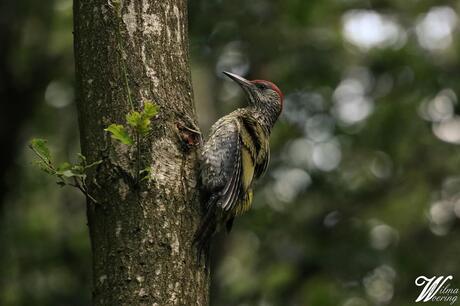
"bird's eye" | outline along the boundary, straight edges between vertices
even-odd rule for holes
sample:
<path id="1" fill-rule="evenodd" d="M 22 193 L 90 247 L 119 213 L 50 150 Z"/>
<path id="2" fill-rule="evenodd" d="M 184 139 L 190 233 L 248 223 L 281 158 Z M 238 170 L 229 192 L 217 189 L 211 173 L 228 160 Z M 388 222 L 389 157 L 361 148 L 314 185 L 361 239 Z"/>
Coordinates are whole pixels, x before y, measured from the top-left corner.
<path id="1" fill-rule="evenodd" d="M 256 87 L 261 90 L 264 90 L 268 88 L 266 84 L 262 83 L 256 83 Z"/>

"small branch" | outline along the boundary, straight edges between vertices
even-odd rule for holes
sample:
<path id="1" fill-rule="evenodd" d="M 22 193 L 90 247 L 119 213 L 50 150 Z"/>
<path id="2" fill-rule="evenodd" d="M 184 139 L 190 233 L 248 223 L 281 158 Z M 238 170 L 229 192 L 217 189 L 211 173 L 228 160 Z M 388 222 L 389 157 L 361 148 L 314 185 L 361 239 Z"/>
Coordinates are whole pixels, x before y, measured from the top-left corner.
<path id="1" fill-rule="evenodd" d="M 140 137 L 139 132 L 136 131 L 136 135 L 137 155 L 137 161 L 136 178 L 136 182 L 139 186 L 140 182 L 140 167 L 141 160 L 140 162 L 141 156 L 141 150 Z"/>
<path id="2" fill-rule="evenodd" d="M 98 203 L 98 202 L 95 198 L 90 195 L 88 191 L 85 183 L 83 179 L 81 182 L 81 184 L 76 177 L 73 177 L 74 183 L 75 184 L 67 184 L 74 187 L 75 187 L 81 191 L 81 192 L 93 202 L 96 204 Z"/>

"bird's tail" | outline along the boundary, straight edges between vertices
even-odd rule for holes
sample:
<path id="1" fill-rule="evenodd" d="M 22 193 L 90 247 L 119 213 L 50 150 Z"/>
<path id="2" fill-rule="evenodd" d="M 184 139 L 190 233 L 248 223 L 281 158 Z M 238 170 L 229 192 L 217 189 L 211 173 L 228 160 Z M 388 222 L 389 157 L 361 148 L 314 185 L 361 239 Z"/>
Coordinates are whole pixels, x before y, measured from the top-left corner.
<path id="1" fill-rule="evenodd" d="M 193 245 L 197 247 L 199 261 L 204 253 L 207 263 L 207 258 L 209 251 L 211 240 L 216 230 L 217 224 L 216 208 L 216 204 L 218 197 L 213 195 L 209 199 L 205 208 L 206 212 L 199 227 L 195 233 L 193 240 Z"/>

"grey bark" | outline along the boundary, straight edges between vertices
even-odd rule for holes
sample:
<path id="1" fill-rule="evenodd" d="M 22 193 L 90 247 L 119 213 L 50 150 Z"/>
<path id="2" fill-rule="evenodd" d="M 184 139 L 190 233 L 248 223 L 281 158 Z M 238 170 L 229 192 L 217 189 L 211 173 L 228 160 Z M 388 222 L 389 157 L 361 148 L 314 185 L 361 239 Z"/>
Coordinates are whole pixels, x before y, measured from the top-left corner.
<path id="1" fill-rule="evenodd" d="M 78 107 L 82 152 L 91 161 L 103 159 L 103 163 L 89 175 L 89 192 L 99 203 L 87 202 L 88 219 L 93 255 L 93 305 L 208 305 L 209 277 L 202 263 L 198 263 L 197 254 L 191 246 L 192 236 L 199 223 L 199 200 L 197 186 L 197 147 L 187 148 L 176 126 L 195 128 L 196 117 L 192 99 L 192 90 L 188 54 L 187 9 L 186 0 L 74 0 L 74 25 Z M 160 105 L 160 114 L 152 123 L 154 132 L 141 144 L 140 160 L 142 167 L 151 166 L 152 176 L 138 186 L 132 181 L 136 167 L 136 151 L 111 140 L 103 129 L 112 123 L 124 123 L 126 114 L 131 110 L 130 95 L 134 109 L 139 109 L 146 98 Z"/>

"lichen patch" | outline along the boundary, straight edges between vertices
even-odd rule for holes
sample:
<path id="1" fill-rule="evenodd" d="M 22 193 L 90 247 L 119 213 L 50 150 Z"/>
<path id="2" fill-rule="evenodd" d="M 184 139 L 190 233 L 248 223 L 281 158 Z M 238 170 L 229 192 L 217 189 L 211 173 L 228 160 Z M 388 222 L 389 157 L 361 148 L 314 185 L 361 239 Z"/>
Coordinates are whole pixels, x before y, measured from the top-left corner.
<path id="1" fill-rule="evenodd" d="M 148 36 L 151 35 L 160 36 L 163 28 L 162 24 L 160 20 L 159 16 L 158 16 L 154 14 L 143 14 L 142 19 L 143 17 L 143 34 Z"/>
<path id="2" fill-rule="evenodd" d="M 172 236 L 172 240 L 171 245 L 172 253 L 176 255 L 178 255 L 179 254 L 180 244 L 178 237 L 176 233 L 175 232 Z"/>
<path id="3" fill-rule="evenodd" d="M 180 44 L 182 40 L 181 29 L 181 18 L 179 9 L 176 4 L 175 6 L 174 4 L 173 8 L 173 12 L 175 16 L 177 21 L 176 32 L 176 42 Z"/>
<path id="4" fill-rule="evenodd" d="M 149 65 L 145 46 L 144 43 L 141 47 L 141 56 L 143 64 L 144 65 L 147 76 L 151 79 L 154 86 L 154 87 L 158 87 L 160 82 L 159 78 L 156 75 L 156 71 Z"/>
<path id="5" fill-rule="evenodd" d="M 122 18 L 127 30 L 130 37 L 132 40 L 134 37 L 134 33 L 136 32 L 137 28 L 137 15 L 135 10 L 134 1 L 135 0 L 131 0 L 127 7 L 127 13 L 123 14 Z"/>

